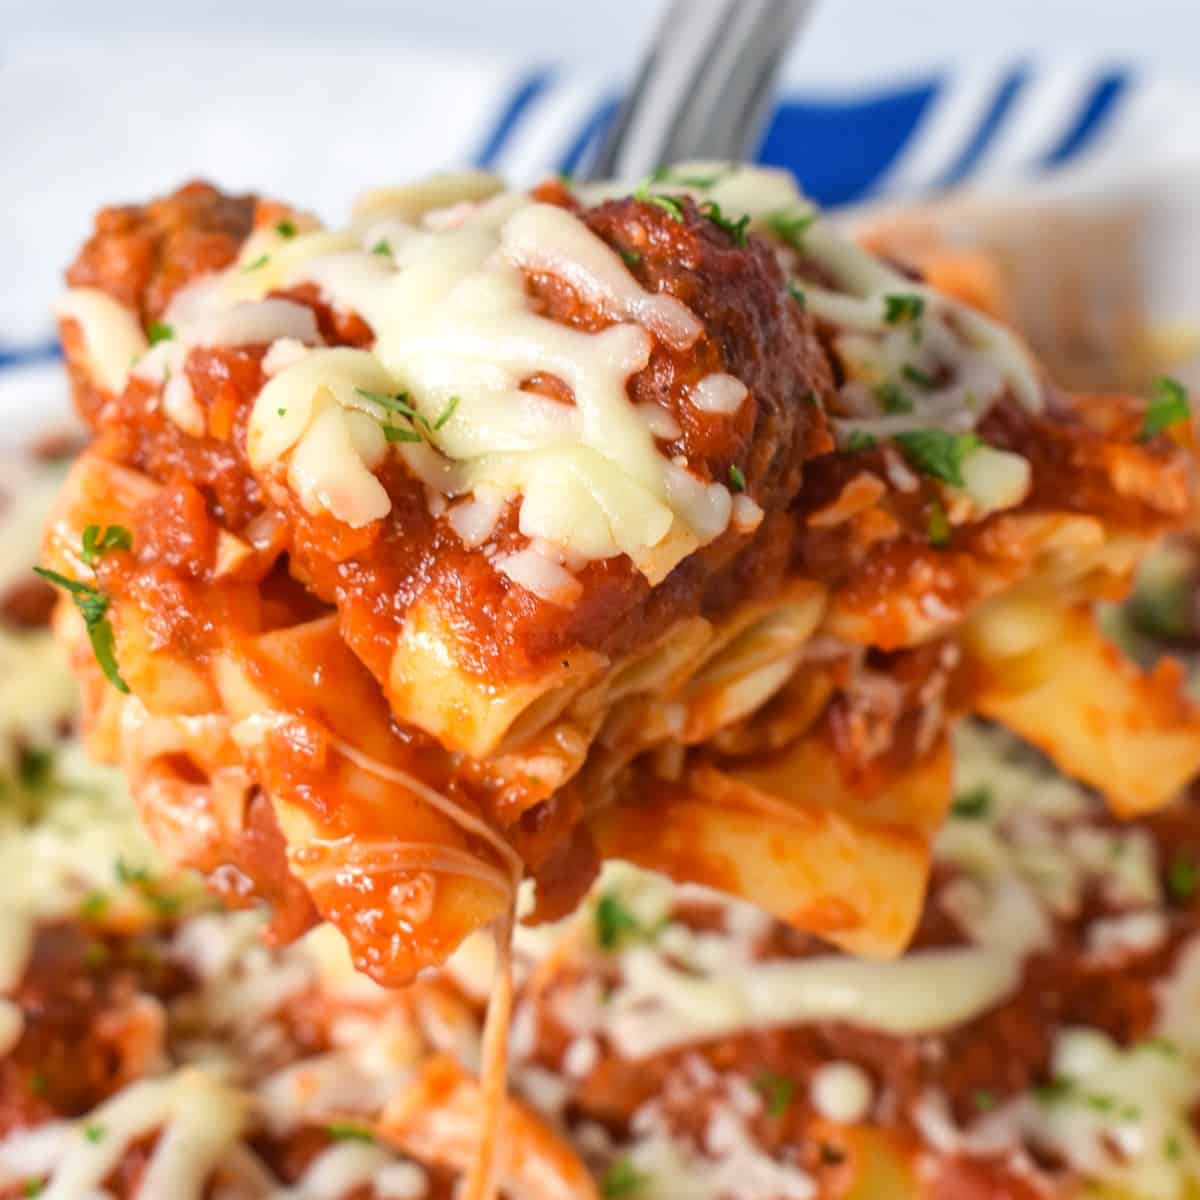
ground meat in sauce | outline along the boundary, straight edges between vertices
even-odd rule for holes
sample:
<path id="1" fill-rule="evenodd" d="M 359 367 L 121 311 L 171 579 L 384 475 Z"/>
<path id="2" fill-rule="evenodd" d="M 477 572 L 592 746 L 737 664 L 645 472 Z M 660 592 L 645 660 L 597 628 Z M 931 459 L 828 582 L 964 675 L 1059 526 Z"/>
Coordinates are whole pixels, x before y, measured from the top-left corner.
<path id="1" fill-rule="evenodd" d="M 146 1050 L 133 1030 L 139 1019 L 134 1007 L 139 997 L 148 993 L 166 999 L 188 987 L 188 974 L 165 957 L 160 940 L 153 936 L 118 938 L 81 923 L 66 922 L 43 927 L 35 937 L 30 964 L 12 999 L 24 1014 L 24 1032 L 14 1051 L 0 1058 L 0 1134 L 58 1117 L 77 1117 L 103 1101 L 147 1069 Z"/>
<path id="2" fill-rule="evenodd" d="M 581 573 L 585 597 L 571 610 L 541 601 L 496 572 L 482 555 L 466 551 L 444 522 L 431 520 L 423 490 L 397 466 L 379 473 L 394 502 L 389 517 L 358 532 L 288 506 L 293 571 L 324 601 L 341 609 L 347 638 L 378 675 L 386 670 L 385 653 L 409 605 L 420 595 L 433 595 L 451 623 L 467 669 L 502 676 L 526 675 L 577 641 L 618 654 L 683 615 L 733 602 L 735 590 L 721 585 L 729 573 L 766 593 L 786 566 L 785 554 L 746 555 L 747 536 L 731 531 L 681 565 L 654 593 L 623 558 L 592 563 Z M 612 246 L 639 254 L 635 272 L 646 286 L 676 294 L 699 313 L 707 329 L 697 346 L 683 353 L 658 344 L 648 367 L 630 383 L 633 399 L 659 402 L 675 413 L 683 432 L 663 452 L 687 457 L 693 469 L 725 483 L 736 464 L 757 502 L 770 512 L 783 507 L 800 486 L 803 461 L 832 448 L 821 402 L 828 399 L 832 376 L 809 319 L 790 298 L 771 249 L 753 238 L 743 247 L 688 202 L 679 221 L 651 205 L 628 199 L 610 202 L 580 214 Z M 262 512 L 265 500 L 244 464 L 245 422 L 261 383 L 261 348 L 193 350 L 186 367 L 196 402 L 206 412 L 210 436 L 192 439 L 165 420 L 150 386 L 133 379 L 122 397 L 102 404 L 76 370 L 80 407 L 101 432 L 100 452 L 167 482 L 182 476 L 201 491 L 209 512 L 236 533 Z M 250 201 L 191 184 L 173 196 L 141 208 L 107 209 L 68 278 L 72 284 L 101 287 L 148 317 L 158 315 L 170 294 L 192 278 L 228 263 L 251 224 Z M 707 373 L 723 370 L 746 381 L 752 397 L 732 420 L 700 412 L 687 400 L 688 389 Z M 611 323 L 559 281 L 534 276 L 529 287 L 553 317 L 588 329 Z M 359 345 L 363 331 L 337 320 L 309 288 L 296 288 L 289 298 L 313 305 L 325 334 Z M 511 513 L 496 535 L 501 548 L 518 543 Z M 69 322 L 64 335 L 70 361 L 80 359 L 76 332 Z"/>
<path id="3" fill-rule="evenodd" d="M 256 198 L 249 195 L 229 195 L 204 182 L 194 181 L 148 204 L 108 207 L 97 215 L 94 232 L 66 273 L 69 286 L 99 288 L 139 314 L 144 323 L 161 316 L 174 294 L 202 274 L 228 267 L 251 230 Z"/>

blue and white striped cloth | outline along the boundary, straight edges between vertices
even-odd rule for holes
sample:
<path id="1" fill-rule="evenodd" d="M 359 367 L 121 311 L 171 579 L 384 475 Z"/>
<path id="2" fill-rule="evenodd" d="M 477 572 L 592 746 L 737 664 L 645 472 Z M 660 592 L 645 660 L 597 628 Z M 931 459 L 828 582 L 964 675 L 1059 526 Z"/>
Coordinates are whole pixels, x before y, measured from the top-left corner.
<path id="1" fill-rule="evenodd" d="M 148 196 L 198 174 L 231 188 L 255 189 L 289 198 L 336 219 L 355 190 L 471 161 L 523 182 L 553 171 L 570 172 L 584 162 L 619 102 L 620 79 L 467 54 L 374 48 L 224 44 L 187 47 L 143 41 L 101 55 L 82 46 L 13 53 L 0 64 L 0 161 L 13 164 L 0 195 L 0 413 L 29 406 L 30 384 L 43 394 L 58 386 L 46 368 L 57 352 L 48 310 L 60 285 L 59 276 L 101 203 Z M 1196 104 L 1191 88 L 1114 66 L 1076 61 L 985 63 L 888 82 L 827 81 L 807 88 L 788 76 L 759 157 L 794 171 L 814 200 L 832 206 L 931 193 L 967 185 L 985 189 L 1021 187 L 1050 176 L 1108 186 L 1167 162 L 1200 162 L 1200 127 L 1178 117 Z"/>

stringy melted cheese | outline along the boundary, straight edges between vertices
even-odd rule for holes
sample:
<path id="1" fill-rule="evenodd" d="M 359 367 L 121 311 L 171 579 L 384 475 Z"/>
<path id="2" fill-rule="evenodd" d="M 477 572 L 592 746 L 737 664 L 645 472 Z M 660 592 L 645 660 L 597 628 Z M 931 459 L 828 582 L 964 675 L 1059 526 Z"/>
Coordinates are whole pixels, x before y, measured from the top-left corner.
<path id="1" fill-rule="evenodd" d="M 694 344 L 703 327 L 679 300 L 643 290 L 616 254 L 571 213 L 505 193 L 480 203 L 459 205 L 453 222 L 436 213 L 391 219 L 386 253 L 319 233 L 295 239 L 268 252 L 252 241 L 228 277 L 240 297 L 260 271 L 259 288 L 313 282 L 337 309 L 359 313 L 376 335 L 371 352 L 316 350 L 275 374 L 256 402 L 249 429 L 251 464 L 261 470 L 288 456 L 288 481 L 307 508 L 323 508 L 355 527 L 386 514 L 390 504 L 372 474 L 385 453 L 385 427 L 404 438 L 392 446 L 433 493 L 449 498 L 519 499 L 519 531 L 559 559 L 557 572 L 527 557 L 500 565 L 511 577 L 547 599 L 569 604 L 574 597 L 564 564 L 626 554 L 651 582 L 658 582 L 686 553 L 723 532 L 731 513 L 731 495 L 722 484 L 706 484 L 664 458 L 626 390 L 629 378 L 647 365 L 655 337 L 680 350 Z M 524 271 L 555 274 L 621 320 L 596 334 L 574 329 L 538 314 L 526 290 Z M 568 406 L 522 390 L 524 380 L 539 373 L 557 376 L 571 387 L 576 403 Z M 419 415 L 414 423 L 371 397 L 401 394 Z M 248 270 L 264 254 L 284 260 Z M 203 297 L 229 296 L 205 282 Z"/>
<path id="2" fill-rule="evenodd" d="M 579 594 L 569 578 L 588 561 L 626 555 L 651 584 L 659 583 L 688 553 L 720 536 L 734 519 L 740 529 L 753 527 L 723 482 L 707 482 L 657 450 L 655 436 L 667 437 L 668 415 L 640 413 L 628 398 L 628 380 L 646 367 L 655 342 L 684 351 L 703 334 L 700 320 L 677 298 L 644 290 L 618 255 L 567 210 L 507 191 L 485 173 L 468 173 L 368 195 L 345 230 L 266 228 L 252 234 L 233 265 L 182 290 L 164 315 L 174 337 L 149 350 L 133 315 L 99 292 L 77 288 L 64 299 L 59 315 L 78 320 L 98 384 L 119 392 L 129 370 L 164 381 L 163 411 L 187 433 L 202 435 L 205 420 L 179 369 L 190 345 L 287 344 L 254 408 L 249 430 L 251 464 L 270 481 L 283 481 L 310 512 L 324 511 L 355 528 L 387 516 L 392 504 L 375 473 L 395 454 L 426 487 L 432 513 L 449 518 L 486 494 L 488 510 L 516 502 L 519 530 L 533 547 L 496 564 L 509 578 L 550 602 L 569 606 Z M 784 171 L 685 163 L 652 186 L 660 194 L 685 194 L 750 220 L 754 232 L 776 237 L 780 220 L 805 222 L 801 249 L 834 286 L 803 286 L 805 305 L 837 331 L 833 342 L 847 374 L 833 420 L 838 433 L 885 436 L 916 429 L 970 430 L 1006 389 L 1034 411 L 1042 407 L 1041 383 L 1019 339 L 984 315 L 900 275 L 821 221 Z M 1018 504 L 1028 488 L 1028 465 L 1016 455 L 977 451 L 964 462 L 965 490 L 982 513 Z M 375 337 L 369 351 L 324 350 L 310 312 L 269 293 L 301 284 L 314 285 L 335 309 L 362 317 Z M 542 316 L 527 291 L 527 274 L 555 275 L 617 321 L 598 333 L 575 329 Z M 743 382 L 718 373 L 697 383 L 689 400 L 704 413 L 731 420 L 748 396 Z M 907 409 L 889 414 L 878 395 L 908 370 L 937 381 L 907 390 Z M 521 390 L 537 374 L 559 377 L 574 392 L 574 405 Z M 918 322 L 897 321 L 889 309 L 898 295 L 924 306 Z M 463 517 L 475 545 L 485 550 L 491 530 Z M 582 189 L 588 200 L 629 191 L 608 185 Z M 400 411 L 385 398 L 399 395 L 412 411 Z"/>

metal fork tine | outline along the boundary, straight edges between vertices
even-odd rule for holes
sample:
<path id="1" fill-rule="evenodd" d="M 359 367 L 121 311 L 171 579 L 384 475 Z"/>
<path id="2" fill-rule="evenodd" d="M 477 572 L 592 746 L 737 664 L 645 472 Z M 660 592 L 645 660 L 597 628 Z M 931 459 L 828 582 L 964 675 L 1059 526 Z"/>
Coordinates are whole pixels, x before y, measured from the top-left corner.
<path id="1" fill-rule="evenodd" d="M 632 88 L 598 152 L 584 173 L 586 178 L 638 178 L 662 164 L 700 157 L 737 161 L 750 155 L 756 149 L 769 108 L 773 84 L 792 38 L 814 0 L 674 0 L 668 6 Z"/>

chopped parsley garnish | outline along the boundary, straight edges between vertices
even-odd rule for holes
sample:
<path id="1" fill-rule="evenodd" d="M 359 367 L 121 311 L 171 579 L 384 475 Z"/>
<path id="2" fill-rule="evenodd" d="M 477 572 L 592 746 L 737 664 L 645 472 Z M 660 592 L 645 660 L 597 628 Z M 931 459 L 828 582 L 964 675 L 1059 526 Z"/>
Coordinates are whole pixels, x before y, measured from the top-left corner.
<path id="1" fill-rule="evenodd" d="M 1154 1036 L 1139 1043 L 1136 1049 L 1149 1051 L 1161 1054 L 1169 1058 L 1178 1058 L 1180 1053 L 1179 1047 L 1175 1042 L 1168 1038 L 1160 1036 Z"/>
<path id="2" fill-rule="evenodd" d="M 413 429 L 390 425 L 384 425 L 383 430 L 387 443 L 418 443 L 423 440 L 420 434 Z"/>
<path id="3" fill-rule="evenodd" d="M 452 417 L 460 402 L 460 397 L 452 396 L 434 422 L 430 423 L 411 403 L 407 391 L 392 395 L 355 387 L 355 393 L 378 405 L 388 412 L 395 413 L 405 418 L 414 428 L 384 424 L 383 431 L 388 442 L 412 443 L 422 441 L 422 436 L 416 426 L 423 427 L 427 434 L 432 434 L 442 429 Z"/>
<path id="4" fill-rule="evenodd" d="M 952 531 L 948 516 L 942 504 L 935 499 L 930 504 L 927 522 L 927 534 L 930 544 L 936 548 L 943 548 L 950 543 Z"/>
<path id="5" fill-rule="evenodd" d="M 79 913 L 83 919 L 95 920 L 102 916 L 109 906 L 109 898 L 102 892 L 94 891 L 84 898 L 80 905 Z"/>
<path id="6" fill-rule="evenodd" d="M 925 301 L 922 296 L 915 294 L 889 294 L 884 297 L 885 305 L 884 319 L 889 324 L 906 324 L 918 321 L 924 313 Z"/>
<path id="7" fill-rule="evenodd" d="M 99 970 L 108 962 L 110 955 L 109 949 L 103 942 L 92 941 L 87 944 L 84 953 L 84 965 L 90 970 Z"/>
<path id="8" fill-rule="evenodd" d="M 101 533 L 100 526 L 93 524 L 85 527 L 82 534 L 81 549 L 81 558 L 86 565 L 94 567 L 99 558 L 111 550 L 130 550 L 132 546 L 132 536 L 129 529 L 120 525 L 107 526 Z"/>
<path id="9" fill-rule="evenodd" d="M 988 1089 L 977 1089 L 973 1094 L 973 1099 L 974 1105 L 977 1111 L 985 1112 L 994 1109 L 997 1103 L 997 1099 L 995 1093 Z"/>
<path id="10" fill-rule="evenodd" d="M 49 1082 L 46 1073 L 38 1069 L 31 1074 L 29 1082 L 29 1087 L 32 1094 L 39 1097 L 47 1095 L 49 1088 Z"/>
<path id="11" fill-rule="evenodd" d="M 1035 1099 L 1042 1104 L 1053 1104 L 1064 1100 L 1074 1091 L 1074 1083 L 1069 1079 L 1062 1076 L 1056 1076 L 1046 1083 L 1038 1085 L 1034 1088 Z"/>
<path id="12" fill-rule="evenodd" d="M 156 320 L 152 320 L 147 327 L 147 336 L 151 347 L 161 342 L 171 340 L 175 337 L 175 331 L 173 325 Z"/>
<path id="13" fill-rule="evenodd" d="M 746 487 L 746 480 L 743 472 L 736 464 L 729 467 L 729 482 L 731 490 L 738 493 L 744 492 Z"/>
<path id="14" fill-rule="evenodd" d="M 926 474 L 957 487 L 963 487 L 962 465 L 965 458 L 982 444 L 974 433 L 954 434 L 935 429 L 927 429 L 898 434 L 894 438 L 911 466 Z"/>
<path id="15" fill-rule="evenodd" d="M 31 1179 L 25 1181 L 22 1186 L 22 1195 L 25 1197 L 36 1197 L 42 1194 L 45 1185 L 42 1180 Z"/>
<path id="16" fill-rule="evenodd" d="M 786 1077 L 770 1072 L 763 1072 L 754 1079 L 754 1087 L 763 1097 L 768 1113 L 771 1117 L 779 1117 L 789 1108 L 794 1097 L 795 1089 L 794 1081 Z"/>
<path id="17" fill-rule="evenodd" d="M 53 774 L 55 759 L 54 753 L 47 749 L 35 747 L 26 747 L 21 750 L 18 760 L 17 773 L 20 784 L 28 791 L 35 791 L 45 786 Z"/>
<path id="18" fill-rule="evenodd" d="M 1179 1135 L 1175 1133 L 1171 1133 L 1166 1136 L 1164 1142 L 1163 1151 L 1168 1161 L 1176 1162 L 1182 1157 L 1183 1151 L 1183 1146 Z"/>
<path id="19" fill-rule="evenodd" d="M 869 451 L 878 445 L 876 437 L 861 430 L 854 430 L 847 437 L 845 441 L 845 448 L 848 452 L 855 453 Z"/>
<path id="20" fill-rule="evenodd" d="M 1185 903 L 1191 900 L 1200 881 L 1200 871 L 1195 860 L 1180 853 L 1173 860 L 1168 868 L 1166 879 L 1166 886 L 1170 898 L 1179 903 Z"/>
<path id="21" fill-rule="evenodd" d="M 294 222 L 288 219 L 284 219 L 276 223 L 274 227 L 276 233 L 282 237 L 289 239 L 295 236 L 297 232 L 297 228 Z"/>
<path id="22" fill-rule="evenodd" d="M 1189 418 L 1191 414 L 1189 397 L 1186 388 L 1176 380 L 1167 376 L 1160 376 L 1154 380 L 1140 435 L 1145 441 L 1160 433 L 1171 425 Z"/>
<path id="23" fill-rule="evenodd" d="M 799 304 L 801 308 L 806 308 L 807 304 L 806 296 L 804 292 L 796 283 L 789 281 L 787 285 L 788 292 L 791 298 Z"/>
<path id="24" fill-rule="evenodd" d="M 958 795 L 954 798 L 952 809 L 952 815 L 959 818 L 974 819 L 984 818 L 989 814 L 992 802 L 992 795 L 990 789 L 985 785 L 980 785 Z"/>
<path id="25" fill-rule="evenodd" d="M 642 933 L 642 926 L 636 917 L 624 904 L 615 892 L 605 892 L 598 900 L 594 912 L 594 929 L 596 941 L 600 947 L 606 950 L 615 950 L 624 938 Z"/>
<path id="26" fill-rule="evenodd" d="M 385 239 L 379 239 L 371 248 L 371 254 L 381 256 L 390 256 L 392 253 L 392 248 L 389 242 Z"/>
<path id="27" fill-rule="evenodd" d="M 641 252 L 622 249 L 619 252 L 622 259 L 627 267 L 632 267 L 640 264 L 642 260 Z"/>
<path id="28" fill-rule="evenodd" d="M 115 644 L 112 626 L 107 616 L 111 601 L 94 585 L 71 579 L 54 571 L 38 567 L 34 572 L 54 585 L 62 588 L 70 594 L 83 619 L 96 660 L 106 678 L 122 693 L 129 694 L 129 687 L 120 674 L 115 655 Z"/>
<path id="29" fill-rule="evenodd" d="M 634 193 L 634 199 L 657 207 L 667 214 L 673 221 L 682 222 L 683 218 L 683 206 L 679 199 L 649 191 L 648 183 L 643 183 Z"/>
<path id="30" fill-rule="evenodd" d="M 117 881 L 124 885 L 141 885 L 149 883 L 152 877 L 150 871 L 144 867 L 133 867 L 127 864 L 123 858 L 119 857 L 114 862 L 114 871 Z"/>
<path id="31" fill-rule="evenodd" d="M 768 229 L 778 238 L 793 249 L 803 250 L 803 237 L 816 220 L 816 213 L 810 210 L 797 211 L 792 209 L 783 209 L 770 214 L 766 221 Z"/>
<path id="32" fill-rule="evenodd" d="M 397 413 L 411 420 L 418 420 L 420 415 L 410 402 L 408 392 L 402 392 L 392 395 L 385 393 L 375 392 L 360 388 L 354 388 L 357 394 L 379 405 L 387 411 Z"/>
<path id="33" fill-rule="evenodd" d="M 448 422 L 452 417 L 460 402 L 460 397 L 456 396 L 452 396 L 443 410 L 433 424 L 432 429 L 435 432 L 440 431 Z"/>
<path id="34" fill-rule="evenodd" d="M 678 186 L 700 190 L 706 190 L 714 186 L 724 176 L 720 174 L 710 175 L 698 175 L 676 174 L 676 169 L 668 166 L 660 166 L 651 173 L 650 181 L 655 183 L 664 182 L 672 183 Z"/>
<path id="35" fill-rule="evenodd" d="M 700 206 L 700 212 L 731 237 L 737 246 L 742 247 L 746 246 L 746 233 L 751 219 L 749 214 L 745 214 L 735 221 L 725 217 L 718 203 L 714 201 L 705 201 Z"/>
<path id="36" fill-rule="evenodd" d="M 269 255 L 263 254 L 246 265 L 242 269 L 242 273 L 249 273 L 260 269 L 266 265 L 269 261 Z"/>
<path id="37" fill-rule="evenodd" d="M 927 389 L 933 388 L 935 384 L 933 377 L 913 364 L 905 364 L 900 374 L 908 381 L 920 387 Z"/>
<path id="38" fill-rule="evenodd" d="M 605 1200 L 620 1200 L 620 1198 L 637 1196 L 644 1188 L 648 1181 L 647 1177 L 635 1168 L 629 1158 L 619 1158 L 606 1170 L 601 1182 L 601 1193 Z"/>
<path id="39" fill-rule="evenodd" d="M 83 1135 L 90 1143 L 98 1143 L 103 1140 L 106 1135 L 106 1130 L 104 1126 L 96 1123 L 88 1123 L 83 1126 Z"/>
<path id="40" fill-rule="evenodd" d="M 876 388 L 876 396 L 884 413 L 893 415 L 911 413 L 914 408 L 914 403 L 895 382 L 887 382 Z"/>
<path id="41" fill-rule="evenodd" d="M 159 891 L 152 887 L 142 888 L 142 896 L 146 903 L 162 918 L 170 918 L 179 914 L 182 907 L 182 899 L 178 896 Z"/>
<path id="42" fill-rule="evenodd" d="M 337 1122 L 326 1125 L 325 1131 L 333 1141 L 355 1141 L 371 1143 L 376 1140 L 375 1135 L 369 1128 L 348 1122 Z"/>

